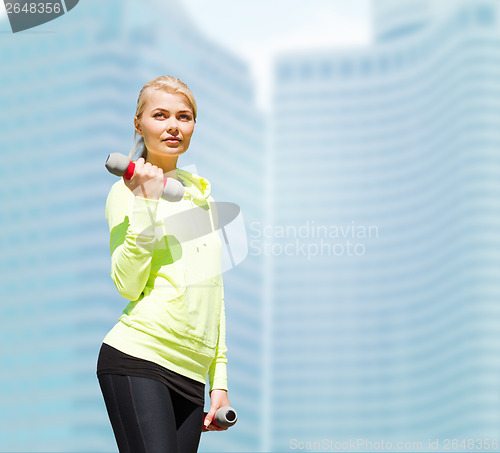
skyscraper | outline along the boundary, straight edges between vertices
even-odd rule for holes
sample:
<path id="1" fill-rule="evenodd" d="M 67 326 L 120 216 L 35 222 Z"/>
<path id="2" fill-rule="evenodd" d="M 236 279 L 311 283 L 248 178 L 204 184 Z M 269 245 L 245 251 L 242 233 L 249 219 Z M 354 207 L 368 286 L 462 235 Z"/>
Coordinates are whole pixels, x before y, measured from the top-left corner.
<path id="1" fill-rule="evenodd" d="M 103 211 L 107 193 L 115 179 L 104 170 L 104 161 L 110 152 L 128 153 L 132 145 L 135 105 L 140 88 L 149 80 L 164 74 L 176 75 L 188 84 L 196 96 L 199 110 L 198 121 L 189 152 L 179 160 L 180 167 L 195 164 L 197 171 L 211 181 L 215 200 L 238 203 L 247 222 L 262 218 L 260 161 L 264 151 L 256 137 L 262 123 L 253 105 L 253 88 L 248 69 L 242 61 L 206 40 L 190 21 L 179 2 L 152 0 L 146 2 L 111 0 L 104 2 L 82 2 L 71 12 L 32 31 L 15 34 L 2 34 L 0 52 L 0 90 L 2 94 L 2 119 L 0 139 L 4 161 L 9 161 L 10 170 L 2 179 L 2 310 L 1 333 L 2 337 L 1 422 L 0 451 L 116 451 L 116 447 L 95 376 L 95 364 L 101 340 L 127 304 L 116 291 L 109 275 L 109 235 Z M 200 451 L 247 450 L 258 449 L 258 404 L 261 387 L 261 315 L 260 311 L 261 257 L 248 257 L 239 267 L 227 272 L 225 294 L 228 329 L 230 400 L 240 414 L 239 428 L 225 433 L 223 438 L 214 433 L 204 434 Z"/>
<path id="2" fill-rule="evenodd" d="M 500 109 L 498 72 L 500 35 L 498 2 L 488 0 L 443 2 L 417 1 L 374 1 L 376 39 L 370 48 L 282 54 L 275 64 L 272 171 L 275 178 L 272 229 L 268 231 L 266 244 L 273 274 L 271 301 L 272 322 L 269 391 L 272 398 L 267 448 L 274 451 L 302 448 L 360 451 L 376 448 L 374 441 L 391 442 L 395 450 L 429 449 L 428 440 L 439 440 L 438 448 L 446 449 L 446 439 L 499 439 L 498 340 L 499 318 L 495 307 L 500 289 L 500 256 L 498 252 L 500 140 L 497 126 Z"/>

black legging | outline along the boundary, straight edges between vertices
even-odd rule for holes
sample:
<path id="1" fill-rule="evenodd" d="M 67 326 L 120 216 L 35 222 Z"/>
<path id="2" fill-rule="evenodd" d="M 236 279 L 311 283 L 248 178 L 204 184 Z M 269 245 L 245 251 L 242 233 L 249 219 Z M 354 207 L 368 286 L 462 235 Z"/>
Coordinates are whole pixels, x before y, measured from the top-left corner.
<path id="1" fill-rule="evenodd" d="M 99 382 L 118 447 L 120 453 L 193 453 L 197 451 L 200 439 L 204 414 L 203 407 L 188 400 L 174 391 L 170 390 L 165 384 L 150 378 L 107 374 L 99 376 Z"/>

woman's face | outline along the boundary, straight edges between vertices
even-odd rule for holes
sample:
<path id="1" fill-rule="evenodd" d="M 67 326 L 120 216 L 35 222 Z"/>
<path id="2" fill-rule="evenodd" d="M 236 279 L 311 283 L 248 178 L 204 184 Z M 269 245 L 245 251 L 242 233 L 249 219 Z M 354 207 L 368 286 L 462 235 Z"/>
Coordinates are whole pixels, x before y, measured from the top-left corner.
<path id="1" fill-rule="evenodd" d="M 138 134 L 144 138 L 145 145 L 149 152 L 160 155 L 177 156 L 183 153 L 188 149 L 193 132 L 195 123 L 193 112 L 187 100 L 183 95 L 168 93 L 164 91 L 156 89 L 147 89 L 146 95 L 147 99 L 144 110 L 140 119 L 134 118 L 135 127 Z"/>

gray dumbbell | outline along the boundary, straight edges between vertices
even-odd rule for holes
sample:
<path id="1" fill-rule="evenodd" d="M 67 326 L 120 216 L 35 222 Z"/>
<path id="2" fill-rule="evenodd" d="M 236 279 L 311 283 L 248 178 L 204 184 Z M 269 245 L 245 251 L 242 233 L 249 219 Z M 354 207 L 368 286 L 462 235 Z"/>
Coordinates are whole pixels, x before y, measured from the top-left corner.
<path id="1" fill-rule="evenodd" d="M 223 428 L 230 427 L 236 423 L 237 419 L 237 413 L 231 406 L 225 406 L 218 409 L 215 414 L 214 418 L 212 422 L 216 425 Z M 203 431 L 207 431 L 205 428 Z"/>
<path id="2" fill-rule="evenodd" d="M 129 179 L 133 176 L 135 168 L 135 163 L 129 160 L 128 156 L 118 153 L 113 153 L 108 156 L 105 166 L 109 172 L 117 176 L 122 176 L 127 179 Z M 162 194 L 162 198 L 168 201 L 176 202 L 182 200 L 185 190 L 181 182 L 173 178 L 164 178 L 164 189 Z"/>

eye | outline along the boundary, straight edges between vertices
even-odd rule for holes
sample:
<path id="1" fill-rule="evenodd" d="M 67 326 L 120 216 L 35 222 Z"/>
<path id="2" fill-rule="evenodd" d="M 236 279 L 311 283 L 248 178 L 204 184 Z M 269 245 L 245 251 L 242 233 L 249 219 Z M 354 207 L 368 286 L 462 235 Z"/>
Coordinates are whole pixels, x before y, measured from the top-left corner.
<path id="1" fill-rule="evenodd" d="M 156 118 L 160 116 L 163 117 L 164 115 L 163 113 L 159 112 L 153 115 L 155 116 L 152 117 Z"/>
<path id="2" fill-rule="evenodd" d="M 185 121 L 190 121 L 192 119 L 191 115 L 187 114 L 182 114 L 181 113 L 180 118 Z"/>

